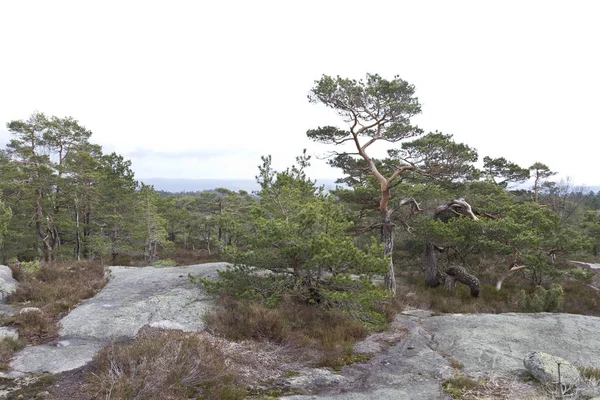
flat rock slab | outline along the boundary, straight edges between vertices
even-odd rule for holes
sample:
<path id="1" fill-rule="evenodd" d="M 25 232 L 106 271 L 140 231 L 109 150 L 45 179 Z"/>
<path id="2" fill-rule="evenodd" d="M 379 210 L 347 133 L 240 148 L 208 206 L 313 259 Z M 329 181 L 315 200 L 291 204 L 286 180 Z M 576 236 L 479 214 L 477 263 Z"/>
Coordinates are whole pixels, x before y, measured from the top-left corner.
<path id="1" fill-rule="evenodd" d="M 111 267 L 110 270 L 113 277 L 104 289 L 94 297 L 85 301 L 61 320 L 60 337 L 103 340 L 121 337 L 134 337 L 142 326 L 149 324 L 171 325 L 186 331 L 198 331 L 203 329 L 202 315 L 211 307 L 210 298 L 199 287 L 189 282 L 188 274 L 209 278 L 217 278 L 217 269 L 225 269 L 228 263 L 212 263 L 182 267 L 167 267 L 163 268 L 151 267 L 138 268 L 130 267 Z"/>
<path id="2" fill-rule="evenodd" d="M 453 368 L 444 357 L 429 347 L 430 335 L 420 327 L 418 319 L 400 315 L 396 317 L 396 321 L 407 326 L 411 330 L 404 339 L 381 354 L 370 359 L 367 363 L 351 365 L 343 368 L 338 379 L 328 379 L 329 383 L 323 382 L 323 373 L 313 377 L 301 373 L 298 377 L 292 378 L 290 388 L 297 391 L 303 391 L 311 387 L 316 389 L 322 394 L 308 395 L 283 396 L 281 400 L 309 400 L 313 399 L 328 400 L 395 400 L 400 399 L 423 400 L 436 400 L 451 399 L 450 395 L 443 393 L 442 382 L 453 375 Z"/>
<path id="3" fill-rule="evenodd" d="M 463 371 L 468 374 L 494 376 L 513 376 L 523 370 L 523 357 L 534 350 L 552 354 L 563 358 L 575 365 L 600 367 L 600 318 L 580 315 L 544 313 L 528 314 L 508 313 L 506 314 L 452 314 L 422 319 L 422 327 L 431 334 L 431 347 L 437 351 L 447 354 L 464 365 Z"/>
<path id="4" fill-rule="evenodd" d="M 54 374 L 79 368 L 89 363 L 101 348 L 104 343 L 96 341 L 72 340 L 70 341 L 60 341 L 51 345 L 43 345 L 26 347 L 16 356 L 10 364 L 10 370 L 6 373 L 1 373 L 0 376 L 8 378 L 19 378 L 31 373 L 49 373 Z"/>
<path id="5" fill-rule="evenodd" d="M 78 368 L 90 362 L 101 347 L 109 341 L 118 338 L 132 338 L 146 324 L 168 329 L 177 329 L 187 331 L 198 331 L 203 329 L 202 315 L 211 308 L 211 301 L 203 289 L 189 282 L 188 274 L 211 279 L 218 278 L 217 270 L 226 268 L 229 264 L 225 263 L 211 263 L 182 267 L 155 268 L 110 267 L 112 279 L 96 296 L 85 301 L 60 321 L 60 339 L 51 344 L 27 347 L 16 354 L 10 365 L 9 371 L 0 375 L 11 378 L 20 377 L 28 373 L 58 373 Z"/>
<path id="6" fill-rule="evenodd" d="M 523 358 L 532 351 L 541 351 L 551 353 L 566 359 L 575 365 L 600 367 L 600 318 L 580 315 L 543 313 L 537 314 L 451 314 L 431 317 L 427 312 L 412 310 L 396 317 L 396 321 L 404 324 L 409 332 L 407 336 L 384 352 L 365 363 L 345 367 L 336 377 L 327 377 L 322 373 L 312 376 L 308 373 L 302 373 L 290 380 L 290 389 L 308 394 L 283 397 L 287 400 L 360 400 L 375 399 L 379 400 L 406 399 L 451 399 L 449 395 L 443 392 L 442 382 L 458 373 L 452 366 L 462 365 L 460 372 L 472 377 L 493 379 L 497 382 L 506 382 L 506 389 L 510 391 L 510 398 L 538 398 L 540 388 L 534 383 L 526 381 L 527 374 L 523 365 Z"/>

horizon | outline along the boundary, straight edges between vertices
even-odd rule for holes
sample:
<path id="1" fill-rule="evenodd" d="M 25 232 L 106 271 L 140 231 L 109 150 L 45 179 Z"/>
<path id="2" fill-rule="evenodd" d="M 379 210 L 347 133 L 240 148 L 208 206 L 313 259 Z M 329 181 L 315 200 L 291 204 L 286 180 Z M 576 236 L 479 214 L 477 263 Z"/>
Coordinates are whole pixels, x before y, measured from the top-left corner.
<path id="1" fill-rule="evenodd" d="M 164 191 L 172 193 L 187 192 L 192 192 L 208 190 L 213 190 L 219 188 L 223 188 L 235 191 L 244 190 L 250 193 L 260 188 L 255 179 L 241 178 L 234 179 L 227 178 L 223 179 L 215 178 L 141 178 L 136 180 L 155 186 L 155 190 Z M 591 191 L 595 193 L 600 192 L 600 184 L 595 185 L 572 185 L 571 190 L 577 193 L 581 188 L 583 193 Z M 335 179 L 329 178 L 313 178 L 309 178 L 316 180 L 318 186 L 324 185 L 327 190 L 335 188 Z M 528 182 L 513 188 L 514 189 L 529 189 Z M 229 185 L 206 186 L 211 182 L 228 183 Z M 175 190 L 171 188 L 184 187 L 180 185 L 192 185 L 192 187 Z M 168 186 L 172 189 L 163 189 Z"/>

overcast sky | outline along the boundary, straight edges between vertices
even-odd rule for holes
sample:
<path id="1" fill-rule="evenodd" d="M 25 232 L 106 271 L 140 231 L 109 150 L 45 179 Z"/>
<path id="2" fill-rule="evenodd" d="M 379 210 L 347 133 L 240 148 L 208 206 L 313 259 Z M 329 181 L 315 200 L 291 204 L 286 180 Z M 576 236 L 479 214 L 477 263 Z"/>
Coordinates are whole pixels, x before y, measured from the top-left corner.
<path id="1" fill-rule="evenodd" d="M 277 167 L 289 166 L 304 147 L 313 155 L 321 155 L 332 147 L 314 144 L 304 137 L 307 129 L 328 124 L 344 126 L 329 109 L 308 103 L 306 97 L 315 80 L 324 74 L 361 79 L 368 71 L 391 79 L 395 74 L 415 85 L 424 112 L 414 121 L 426 130 L 440 130 L 478 149 L 480 156 L 504 157 L 527 167 L 538 160 L 580 184 L 600 184 L 598 163 L 600 138 L 600 2 L 594 1 L 311 1 L 23 1 L 0 2 L 0 144 L 3 148 L 9 139 L 6 122 L 26 118 L 36 110 L 61 117 L 72 116 L 94 133 L 91 140 L 132 160 L 137 178 L 254 178 L 261 155 L 271 154 Z M 309 175 L 320 178 L 335 178 L 341 173 L 316 160 Z"/>

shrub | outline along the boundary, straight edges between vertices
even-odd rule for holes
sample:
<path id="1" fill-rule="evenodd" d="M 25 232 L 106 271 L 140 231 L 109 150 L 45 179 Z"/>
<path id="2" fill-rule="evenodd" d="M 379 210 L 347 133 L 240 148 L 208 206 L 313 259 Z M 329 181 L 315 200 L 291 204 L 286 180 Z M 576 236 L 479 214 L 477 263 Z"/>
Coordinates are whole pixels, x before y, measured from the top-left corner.
<path id="1" fill-rule="evenodd" d="M 578 268 L 574 268 L 569 271 L 570 275 L 588 284 L 591 284 L 594 276 L 595 274 L 589 271 L 579 267 Z"/>
<path id="2" fill-rule="evenodd" d="M 536 286 L 532 294 L 527 294 L 525 290 L 521 290 L 518 300 L 518 306 L 521 311 L 526 312 L 561 312 L 564 304 L 564 294 L 563 287 L 559 284 L 552 284 L 550 289 L 547 290 L 541 286 Z"/>
<path id="3" fill-rule="evenodd" d="M 587 315 L 593 315 L 600 316 L 600 292 L 581 281 L 571 279 L 565 281 L 562 283 L 565 294 L 565 302 L 563 308 L 563 312 Z"/>
<path id="4" fill-rule="evenodd" d="M 352 344 L 366 336 L 369 332 L 364 324 L 336 310 L 327 310 L 315 305 L 303 304 L 290 297 L 283 298 L 276 305 L 271 307 L 257 302 L 221 296 L 217 302 L 218 308 L 204 316 L 208 331 L 232 340 L 252 340 L 275 343 L 290 349 L 305 361 L 316 365 L 332 367 L 349 362 L 353 356 L 351 350 Z"/>
<path id="5" fill-rule="evenodd" d="M 102 398 L 160 400 L 198 398 L 213 400 L 229 400 L 242 399 L 246 392 L 246 383 L 243 376 L 235 371 L 222 349 L 215 343 L 204 336 L 176 331 L 164 332 L 147 331 L 143 330 L 135 340 L 126 342 L 115 341 L 100 351 L 93 361 L 93 370 L 89 377 L 87 388 L 90 392 L 101 394 Z"/>
<path id="6" fill-rule="evenodd" d="M 6 370 L 8 367 L 11 359 L 16 351 L 20 350 L 25 347 L 25 342 L 21 339 L 15 339 L 8 337 L 4 337 L 0 342 L 0 370 Z"/>
<path id="7" fill-rule="evenodd" d="M 578 367 L 579 371 L 584 378 L 598 382 L 600 382 L 600 368 L 596 367 Z"/>
<path id="8" fill-rule="evenodd" d="M 168 259 L 164 259 L 166 260 L 160 260 L 150 264 L 150 266 L 155 267 L 173 267 L 177 266 L 177 262 L 173 261 L 175 260 Z"/>
<path id="9" fill-rule="evenodd" d="M 468 391 L 473 391 L 477 389 L 481 386 L 479 382 L 475 381 L 475 380 L 464 375 L 461 374 L 456 377 L 450 378 L 443 382 L 442 384 L 444 392 L 451 394 L 454 399 L 464 399 L 464 393 Z"/>
<path id="10" fill-rule="evenodd" d="M 56 321 L 62 316 L 76 306 L 83 300 L 96 294 L 107 283 L 104 266 L 98 262 L 58 262 L 43 264 L 33 273 L 23 273 L 22 267 L 24 263 L 19 267 L 12 268 L 20 272 L 17 276 L 20 280 L 16 291 L 7 297 L 7 301 L 11 303 L 25 303 L 29 306 L 40 308 L 43 312 L 37 316 L 27 315 L 41 313 L 32 313 L 20 314 L 14 317 L 11 323 L 19 328 L 20 335 L 34 343 L 45 342 L 54 338 L 58 329 L 57 327 L 51 328 L 50 325 L 56 325 Z"/>
<path id="11" fill-rule="evenodd" d="M 34 344 L 44 343 L 56 339 L 58 336 L 58 327 L 54 319 L 43 311 L 28 311 L 30 312 L 19 313 L 9 318 L 8 323 L 19 329 L 19 335 L 29 343 Z"/>
<path id="12" fill-rule="evenodd" d="M 21 271 L 26 275 L 32 276 L 39 272 L 40 268 L 40 266 L 39 261 L 35 260 L 33 261 L 28 262 L 26 261 L 19 264 L 18 264 Z"/>

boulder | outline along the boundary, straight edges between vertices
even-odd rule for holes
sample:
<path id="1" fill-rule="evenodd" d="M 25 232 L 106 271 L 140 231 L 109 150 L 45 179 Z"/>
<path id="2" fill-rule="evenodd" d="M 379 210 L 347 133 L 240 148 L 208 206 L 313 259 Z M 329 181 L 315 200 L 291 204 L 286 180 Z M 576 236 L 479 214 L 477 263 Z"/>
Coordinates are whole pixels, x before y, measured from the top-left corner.
<path id="1" fill-rule="evenodd" d="M 572 386 L 582 378 L 577 368 L 564 359 L 544 352 L 531 352 L 524 357 L 523 363 L 526 370 L 539 381 L 544 384 L 555 384 L 559 382 L 559 377 L 558 372 L 560 363 L 560 381 L 564 386 L 568 387 Z"/>
<path id="2" fill-rule="evenodd" d="M 0 303 L 6 303 L 6 296 L 16 291 L 18 284 L 18 282 L 14 279 L 12 275 L 12 270 L 8 266 L 0 265 Z"/>
<path id="3" fill-rule="evenodd" d="M 10 327 L 0 327 L 0 340 L 1 340 L 5 338 L 9 338 L 15 340 L 17 340 L 19 336 L 18 331 L 18 329 Z"/>

